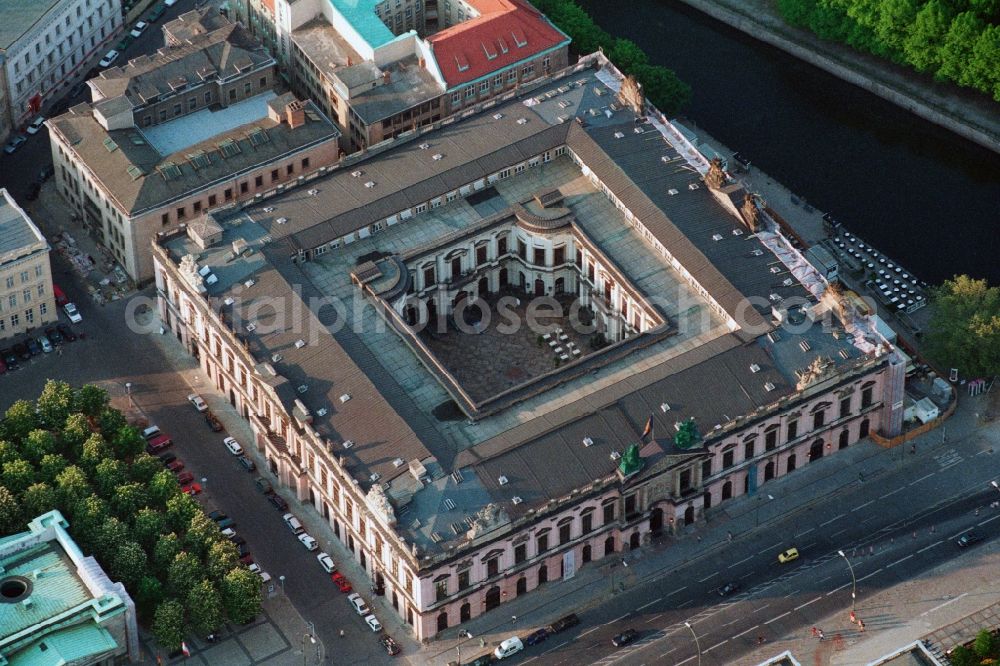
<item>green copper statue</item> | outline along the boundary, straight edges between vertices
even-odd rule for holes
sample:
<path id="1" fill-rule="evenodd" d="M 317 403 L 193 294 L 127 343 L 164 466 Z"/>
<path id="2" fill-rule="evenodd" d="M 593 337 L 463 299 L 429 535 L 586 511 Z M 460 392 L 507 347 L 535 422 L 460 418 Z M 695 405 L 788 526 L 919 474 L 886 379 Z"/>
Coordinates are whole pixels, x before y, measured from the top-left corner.
<path id="1" fill-rule="evenodd" d="M 688 418 L 680 424 L 677 433 L 674 438 L 674 446 L 680 449 L 687 449 L 699 442 L 701 437 L 693 418 Z"/>
<path id="2" fill-rule="evenodd" d="M 644 462 L 639 454 L 639 444 L 632 444 L 627 449 L 625 453 L 622 457 L 618 469 L 619 473 L 624 477 L 630 476 L 641 470 L 644 465 Z"/>

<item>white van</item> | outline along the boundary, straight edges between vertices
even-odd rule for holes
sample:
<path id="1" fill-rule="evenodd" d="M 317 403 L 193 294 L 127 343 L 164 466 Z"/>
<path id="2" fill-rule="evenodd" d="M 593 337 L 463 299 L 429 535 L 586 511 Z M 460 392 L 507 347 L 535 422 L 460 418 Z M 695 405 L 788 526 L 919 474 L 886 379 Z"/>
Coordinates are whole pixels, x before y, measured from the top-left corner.
<path id="1" fill-rule="evenodd" d="M 291 513 L 287 513 L 283 515 L 283 520 L 292 532 L 297 535 L 302 533 L 305 531 L 299 520 Z"/>
<path id="2" fill-rule="evenodd" d="M 143 436 L 147 441 L 161 434 L 160 429 L 155 425 L 151 425 L 142 431 Z"/>
<path id="3" fill-rule="evenodd" d="M 524 646 L 520 638 L 515 636 L 501 642 L 494 652 L 494 656 L 499 660 L 505 658 L 523 650 Z"/>

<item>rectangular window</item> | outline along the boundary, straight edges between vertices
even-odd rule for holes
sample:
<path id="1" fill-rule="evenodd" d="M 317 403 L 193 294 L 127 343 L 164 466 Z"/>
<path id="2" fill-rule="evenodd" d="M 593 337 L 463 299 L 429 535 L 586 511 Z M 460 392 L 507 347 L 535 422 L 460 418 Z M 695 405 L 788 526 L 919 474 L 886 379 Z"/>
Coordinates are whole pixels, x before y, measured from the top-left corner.
<path id="1" fill-rule="evenodd" d="M 518 255 L 522 260 L 526 260 L 527 251 L 527 247 L 524 241 L 519 238 L 517 243 L 518 249 Z"/>
<path id="2" fill-rule="evenodd" d="M 202 208 L 202 203 L 199 201 L 197 201 L 193 203 L 193 212 L 196 214 L 200 212 Z"/>
<path id="3" fill-rule="evenodd" d="M 744 460 L 748 460 L 753 458 L 755 454 L 755 439 L 744 443 Z"/>
<path id="4" fill-rule="evenodd" d="M 489 82 L 487 79 L 486 81 L 482 81 L 480 84 L 480 93 L 483 94 L 487 94 L 489 91 Z"/>
<path id="5" fill-rule="evenodd" d="M 242 194 L 244 194 L 248 192 L 248 182 L 241 182 L 239 186 L 241 195 Z"/>
<path id="6" fill-rule="evenodd" d="M 607 524 L 612 523 L 615 519 L 615 504 L 613 501 L 603 505 L 603 524 Z"/>
<path id="7" fill-rule="evenodd" d="M 487 561 L 487 577 L 491 578 L 499 574 L 499 557 L 495 557 Z"/>
<path id="8" fill-rule="evenodd" d="M 733 449 L 729 449 L 723 453 L 723 457 L 722 468 L 727 469 L 733 466 L 735 453 Z"/>
<path id="9" fill-rule="evenodd" d="M 498 87 L 498 88 L 503 86 L 503 74 L 499 74 L 495 76 L 493 83 L 494 87 Z"/>
<path id="10" fill-rule="evenodd" d="M 245 82 L 244 87 L 244 95 L 248 97 L 251 93 L 252 89 L 252 83 L 248 81 L 249 82 Z"/>
<path id="11" fill-rule="evenodd" d="M 772 427 L 767 430 L 765 434 L 765 451 L 771 451 L 776 447 L 777 441 L 778 427 Z"/>
<path id="12" fill-rule="evenodd" d="M 304 170 L 309 168 L 310 166 L 310 158 L 306 157 L 301 160 L 301 168 Z"/>
<path id="13" fill-rule="evenodd" d="M 702 478 L 705 479 L 712 475 L 712 460 L 711 459 L 703 461 L 702 466 Z"/>
<path id="14" fill-rule="evenodd" d="M 176 210 L 178 220 L 182 220 L 185 219 L 186 215 L 185 207 L 178 207 Z"/>
<path id="15" fill-rule="evenodd" d="M 487 245 L 481 245 L 476 248 L 476 262 L 477 266 L 481 266 L 487 262 Z"/>
<path id="16" fill-rule="evenodd" d="M 39 304 L 39 309 L 40 315 L 42 315 L 43 316 L 47 314 L 47 303 L 43 302 Z"/>
<path id="17" fill-rule="evenodd" d="M 527 558 L 526 553 L 526 544 L 520 544 L 514 548 L 514 560 L 515 564 L 519 564 L 524 562 Z"/>
<path id="18" fill-rule="evenodd" d="M 197 98 L 195 97 L 191 97 L 188 101 L 188 111 L 192 111 L 196 109 L 197 107 Z"/>
<path id="19" fill-rule="evenodd" d="M 508 73 L 507 78 L 508 82 L 515 82 L 517 79 L 517 73 L 516 69 L 512 69 L 508 71 Z"/>
<path id="20" fill-rule="evenodd" d="M 263 183 L 263 176 L 259 175 L 255 177 L 255 187 L 258 187 L 256 188 L 262 187 Z"/>
<path id="21" fill-rule="evenodd" d="M 267 80 L 266 75 L 265 77 L 261 77 L 259 80 L 259 86 L 262 90 L 263 89 L 267 87 Z"/>
<path id="22" fill-rule="evenodd" d="M 211 194 L 208 198 L 208 207 L 212 207 L 216 206 L 217 202 L 217 195 L 213 194 Z"/>
<path id="23" fill-rule="evenodd" d="M 533 247 L 533 264 L 540 266 L 545 265 L 545 248 Z"/>
<path id="24" fill-rule="evenodd" d="M 435 583 L 435 597 L 436 601 L 440 602 L 447 598 L 448 594 L 447 589 L 447 580 L 443 580 Z"/>
<path id="25" fill-rule="evenodd" d="M 11 317 L 11 327 L 16 329 L 19 325 L 19 315 L 17 314 L 12 314 Z"/>
<path id="26" fill-rule="evenodd" d="M 787 435 L 786 439 L 789 441 L 794 440 L 797 436 L 797 420 L 792 420 L 788 422 L 787 429 Z"/>
<path id="27" fill-rule="evenodd" d="M 583 515 L 581 519 L 582 525 L 581 533 L 585 535 L 591 532 L 593 528 L 593 513 L 588 513 Z"/>
<path id="28" fill-rule="evenodd" d="M 873 402 L 873 387 L 867 387 L 862 390 L 861 409 L 865 409 L 871 406 Z"/>
<path id="29" fill-rule="evenodd" d="M 33 324 L 34 316 L 33 309 L 27 309 L 25 313 L 26 324 L 30 326 Z"/>
<path id="30" fill-rule="evenodd" d="M 231 201 L 233 197 L 233 193 L 232 188 L 227 188 L 224 192 L 224 200 L 227 201 Z"/>
<path id="31" fill-rule="evenodd" d="M 293 175 L 294 171 L 294 164 L 290 164 L 286 166 L 286 175 Z"/>
<path id="32" fill-rule="evenodd" d="M 210 104 L 211 102 L 212 95 L 211 91 L 208 91 L 204 93 L 204 103 L 206 104 Z"/>
<path id="33" fill-rule="evenodd" d="M 813 429 L 815 430 L 823 427 L 825 423 L 825 410 L 821 410 L 813 415 Z"/>
<path id="34" fill-rule="evenodd" d="M 567 543 L 571 540 L 571 523 L 567 523 L 559 526 L 559 531 L 560 545 L 563 545 Z"/>
<path id="35" fill-rule="evenodd" d="M 851 397 L 849 396 L 844 398 L 840 402 L 840 418 L 846 417 L 850 414 L 851 408 Z"/>
<path id="36" fill-rule="evenodd" d="M 161 216 L 161 225 L 166 226 L 169 222 L 169 214 L 164 212 Z"/>
<path id="37" fill-rule="evenodd" d="M 423 274 L 424 278 L 424 282 L 425 288 L 436 284 L 435 275 L 435 266 L 431 266 L 424 269 Z"/>
<path id="38" fill-rule="evenodd" d="M 631 494 L 625 498 L 625 502 L 624 506 L 626 519 L 634 515 L 637 511 L 636 494 Z"/>
<path id="39" fill-rule="evenodd" d="M 546 552 L 548 549 L 548 533 L 537 536 L 536 545 L 536 553 L 539 554 Z"/>
<path id="40" fill-rule="evenodd" d="M 467 569 L 458 573 L 458 587 L 459 591 L 466 589 L 470 586 L 470 570 Z"/>
<path id="41" fill-rule="evenodd" d="M 505 236 L 498 239 L 498 256 L 502 257 L 503 256 L 507 255 L 508 251 L 507 242 L 507 237 Z"/>
<path id="42" fill-rule="evenodd" d="M 470 86 L 465 89 L 465 96 L 467 99 L 471 98 L 475 96 L 475 90 L 474 86 Z"/>
<path id="43" fill-rule="evenodd" d="M 691 469 L 685 469 L 680 472 L 679 478 L 679 492 L 682 494 L 691 489 Z"/>
<path id="44" fill-rule="evenodd" d="M 565 263 L 565 249 L 564 245 L 559 247 L 555 247 L 553 251 L 554 255 L 553 260 L 553 266 L 559 266 Z"/>

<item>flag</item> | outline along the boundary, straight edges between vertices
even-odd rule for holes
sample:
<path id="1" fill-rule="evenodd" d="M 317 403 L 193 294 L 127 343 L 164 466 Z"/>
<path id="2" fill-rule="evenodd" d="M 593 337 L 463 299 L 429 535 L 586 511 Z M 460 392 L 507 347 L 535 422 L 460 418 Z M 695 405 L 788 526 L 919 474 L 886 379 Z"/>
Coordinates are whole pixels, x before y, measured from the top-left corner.
<path id="1" fill-rule="evenodd" d="M 191 655 L 190 651 L 186 643 L 187 642 L 182 641 L 181 648 L 183 655 L 188 659 Z"/>
<path id="2" fill-rule="evenodd" d="M 643 431 L 641 438 L 641 443 L 645 444 L 650 442 L 654 439 L 653 436 L 653 417 L 654 416 L 650 415 Z"/>

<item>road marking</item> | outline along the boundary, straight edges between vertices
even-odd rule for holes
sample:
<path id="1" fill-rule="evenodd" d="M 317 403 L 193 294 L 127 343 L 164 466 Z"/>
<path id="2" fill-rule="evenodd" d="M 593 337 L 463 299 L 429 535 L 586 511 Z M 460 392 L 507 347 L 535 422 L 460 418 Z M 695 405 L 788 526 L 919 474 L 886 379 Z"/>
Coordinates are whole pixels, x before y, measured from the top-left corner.
<path id="1" fill-rule="evenodd" d="M 821 599 L 823 597 L 821 596 L 817 596 L 817 597 L 794 608 L 793 610 L 797 611 Z"/>
<path id="2" fill-rule="evenodd" d="M 832 538 L 847 531 L 848 531 L 849 528 L 845 528 L 841 530 L 840 530 L 833 534 L 829 535 L 829 538 Z"/>
<path id="3" fill-rule="evenodd" d="M 759 627 L 761 625 L 754 625 L 756 626 L 750 628 L 739 634 L 733 637 L 734 639 L 745 635 L 753 631 Z"/>
<path id="4" fill-rule="evenodd" d="M 697 655 L 692 655 L 692 656 L 680 662 L 678 662 L 676 666 L 680 666 L 685 663 L 686 663 L 695 659 Z"/>
<path id="5" fill-rule="evenodd" d="M 743 576 L 741 576 L 740 580 L 742 580 L 751 577 L 755 572 L 753 571 L 751 571 L 749 572 Z"/>
<path id="6" fill-rule="evenodd" d="M 980 526 L 981 526 L 993 521 L 994 520 L 1000 519 L 1000 515 L 998 515 L 984 520 L 978 523 L 976 524 Z"/>
<path id="7" fill-rule="evenodd" d="M 626 617 L 631 613 L 629 611 L 621 616 L 612 620 L 611 620 L 609 624 L 613 624 Z"/>
<path id="8" fill-rule="evenodd" d="M 768 603 L 754 610 L 755 613 L 761 611 L 770 606 L 770 604 Z"/>
<path id="9" fill-rule="evenodd" d="M 644 605 L 637 608 L 636 610 L 642 610 L 659 602 L 664 598 L 661 597 Z"/>
<path id="10" fill-rule="evenodd" d="M 764 622 L 764 624 L 769 624 L 791 614 L 791 611 L 790 611 L 783 613 L 783 614 L 771 619 Z"/>
<path id="11" fill-rule="evenodd" d="M 645 622 L 648 623 L 655 621 L 658 618 L 662 616 L 664 614 L 660 613 L 662 614 L 658 614 L 650 618 Z"/>
<path id="12" fill-rule="evenodd" d="M 917 553 L 921 553 L 943 543 L 943 540 L 940 540 L 936 542 L 918 550 Z"/>
<path id="13" fill-rule="evenodd" d="M 677 589 L 671 592 L 664 596 L 670 596 L 677 593 L 687 589 L 687 585 Z"/>
<path id="14" fill-rule="evenodd" d="M 738 617 L 723 625 L 725 627 L 740 621 L 744 618 Z"/>
<path id="15" fill-rule="evenodd" d="M 598 626 L 590 629 L 580 634 L 580 638 L 587 635 L 601 628 L 602 627 Z"/>
<path id="16" fill-rule="evenodd" d="M 948 605 L 957 601 L 970 593 L 966 592 L 935 607 L 921 614 L 921 616 L 925 616 Z"/>
<path id="17" fill-rule="evenodd" d="M 851 585 L 850 583 L 845 583 L 845 584 L 826 593 L 826 596 L 829 596 Z"/>
<path id="18" fill-rule="evenodd" d="M 818 543 L 816 542 L 810 542 L 806 544 L 802 546 L 801 545 L 801 550 L 807 550 L 813 546 L 814 546 Z"/>
<path id="19" fill-rule="evenodd" d="M 800 533 L 799 532 L 797 536 L 801 537 L 808 533 L 813 531 L 816 528 L 810 528 Z"/>
<path id="20" fill-rule="evenodd" d="M 851 510 L 853 512 L 858 511 L 874 503 L 875 499 L 870 501 L 856 507 Z"/>
<path id="21" fill-rule="evenodd" d="M 726 639 L 710 647 L 705 649 L 704 652 L 706 653 L 714 649 L 723 645 L 729 641 L 729 639 Z"/>
<path id="22" fill-rule="evenodd" d="M 927 479 L 933 476 L 936 473 L 930 473 L 913 481 L 908 484 L 910 486 L 914 485 L 919 482 L 923 480 Z"/>
<path id="23" fill-rule="evenodd" d="M 689 605 L 693 604 L 694 600 L 693 599 L 689 599 L 689 600 L 677 606 L 677 608 L 682 608 Z"/>
<path id="24" fill-rule="evenodd" d="M 841 514 L 825 522 L 820 524 L 820 528 L 827 525 L 843 517 L 844 517 L 845 514 Z"/>
<path id="25" fill-rule="evenodd" d="M 992 453 L 992 450 L 984 450 L 975 454 L 976 456 L 983 455 L 988 455 Z"/>
<path id="26" fill-rule="evenodd" d="M 744 559 L 734 563 L 727 568 L 731 568 L 730 569 L 735 567 L 752 559 L 757 555 L 752 555 L 745 558 Z"/>
<path id="27" fill-rule="evenodd" d="M 713 572 L 713 573 L 706 577 L 702 579 L 699 579 L 699 582 L 704 582 L 718 575 L 718 572 Z"/>
<path id="28" fill-rule="evenodd" d="M 883 499 L 892 495 L 896 493 L 901 492 L 905 488 L 901 487 L 900 487 L 879 497 L 879 499 Z"/>
<path id="29" fill-rule="evenodd" d="M 888 568 L 900 563 L 913 557 L 913 554 L 910 554 L 891 563 L 885 566 L 887 567 L 884 568 Z"/>
<path id="30" fill-rule="evenodd" d="M 858 583 L 859 582 L 863 581 L 874 576 L 884 570 L 882 569 L 884 568 L 879 568 L 879 569 L 869 574 L 864 577 L 858 579 Z"/>

